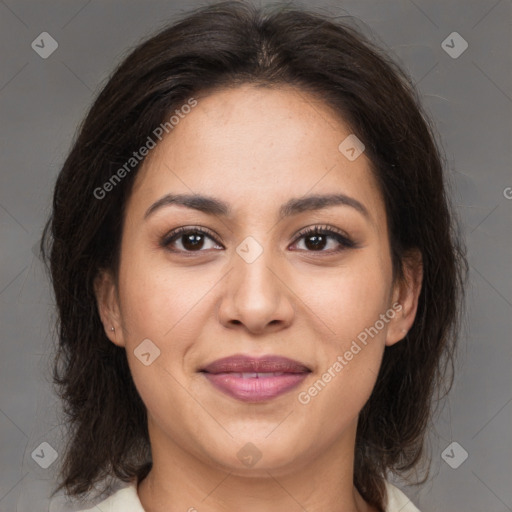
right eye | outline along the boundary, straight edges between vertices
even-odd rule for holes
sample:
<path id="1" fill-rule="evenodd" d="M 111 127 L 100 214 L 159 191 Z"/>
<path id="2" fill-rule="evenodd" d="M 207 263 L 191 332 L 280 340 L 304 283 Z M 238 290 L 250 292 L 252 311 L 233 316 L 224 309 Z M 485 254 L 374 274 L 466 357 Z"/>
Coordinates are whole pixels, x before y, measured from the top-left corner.
<path id="1" fill-rule="evenodd" d="M 202 252 L 205 244 L 205 240 L 208 239 L 215 243 L 217 247 L 220 245 L 209 231 L 200 227 L 180 227 L 165 235 L 159 244 L 172 252 L 182 252 L 186 253 L 195 252 Z M 181 247 L 175 248 L 176 244 L 181 245 Z"/>

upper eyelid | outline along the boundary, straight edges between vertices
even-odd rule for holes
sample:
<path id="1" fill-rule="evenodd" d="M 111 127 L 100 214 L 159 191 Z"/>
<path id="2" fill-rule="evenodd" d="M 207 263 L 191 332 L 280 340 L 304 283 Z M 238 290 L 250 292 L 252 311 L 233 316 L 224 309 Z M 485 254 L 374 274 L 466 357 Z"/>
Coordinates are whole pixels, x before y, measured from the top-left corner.
<path id="1" fill-rule="evenodd" d="M 197 232 L 201 233 L 211 238 L 215 243 L 222 244 L 217 239 L 216 235 L 211 231 L 207 228 L 196 226 L 192 226 L 188 227 L 184 226 L 173 229 L 161 237 L 162 245 L 166 245 L 168 243 L 173 239 L 184 234 L 192 232 L 192 233 Z"/>
<path id="2" fill-rule="evenodd" d="M 351 236 L 345 231 L 340 229 L 333 226 L 316 224 L 314 224 L 301 229 L 295 236 L 295 238 L 301 237 L 306 235 L 313 231 L 326 232 L 332 236 L 332 233 L 340 236 L 350 240 Z"/>

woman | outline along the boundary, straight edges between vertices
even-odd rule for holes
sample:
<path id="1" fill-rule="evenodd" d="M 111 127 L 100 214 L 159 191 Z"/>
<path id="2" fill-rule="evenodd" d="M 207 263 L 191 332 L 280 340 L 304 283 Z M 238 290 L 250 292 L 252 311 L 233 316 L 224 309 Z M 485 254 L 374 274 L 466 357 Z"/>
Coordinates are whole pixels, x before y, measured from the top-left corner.
<path id="1" fill-rule="evenodd" d="M 97 505 L 100 510 L 122 511 L 322 510 L 407 512 L 418 510 L 400 490 L 387 481 L 388 474 L 420 468 L 433 400 L 450 387 L 446 372 L 453 360 L 467 265 L 445 190 L 442 162 L 433 135 L 411 84 L 401 70 L 353 29 L 312 13 L 283 7 L 263 11 L 240 2 L 225 2 L 198 10 L 138 46 L 117 69 L 92 106 L 56 183 L 52 216 L 42 237 L 59 311 L 59 345 L 54 376 L 65 404 L 71 434 L 58 485 L 76 498 L 114 477 L 130 484 Z"/>

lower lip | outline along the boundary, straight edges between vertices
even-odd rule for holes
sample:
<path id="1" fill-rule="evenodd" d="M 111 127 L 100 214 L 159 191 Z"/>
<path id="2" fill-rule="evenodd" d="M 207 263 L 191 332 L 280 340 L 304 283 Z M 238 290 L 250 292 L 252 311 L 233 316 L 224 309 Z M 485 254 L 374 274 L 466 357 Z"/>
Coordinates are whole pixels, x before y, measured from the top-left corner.
<path id="1" fill-rule="evenodd" d="M 230 373 L 221 373 L 217 374 L 203 373 L 213 386 L 228 395 L 244 402 L 260 402 L 272 399 L 296 387 L 307 377 L 308 373 L 287 373 L 277 376 L 270 376 L 262 378 L 243 378 Z"/>

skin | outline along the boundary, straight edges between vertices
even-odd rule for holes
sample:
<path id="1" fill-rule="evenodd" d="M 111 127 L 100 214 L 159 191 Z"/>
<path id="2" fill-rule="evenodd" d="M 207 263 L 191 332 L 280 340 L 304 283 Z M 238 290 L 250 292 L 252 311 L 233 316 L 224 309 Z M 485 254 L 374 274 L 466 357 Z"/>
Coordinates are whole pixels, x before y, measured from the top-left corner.
<path id="1" fill-rule="evenodd" d="M 96 295 L 105 332 L 112 342 L 125 348 L 134 382 L 148 410 L 148 423 L 154 468 L 138 487 L 139 499 L 147 512 L 198 510 L 202 512 L 234 511 L 373 511 L 353 485 L 354 446 L 358 415 L 373 390 L 385 347 L 401 341 L 414 321 L 422 276 L 419 256 L 413 253 L 405 262 L 406 280 L 393 283 L 390 250 L 383 200 L 365 154 L 350 162 L 337 147 L 351 132 L 348 126 L 320 100 L 300 90 L 284 87 L 272 89 L 245 85 L 198 97 L 198 104 L 150 154 L 137 175 L 124 220 L 118 281 L 108 272 L 101 272 L 96 281 Z M 281 355 L 304 363 L 313 370 L 299 387 L 264 403 L 243 403 L 216 390 L 197 370 L 217 359 L 235 354 Z M 309 389 L 348 349 L 357 335 L 375 323 L 396 301 L 403 307 L 306 406 L 298 401 L 298 393 Z M 367 208 L 368 218 L 351 206 L 341 205 L 299 213 L 278 221 L 278 208 L 291 198 L 337 192 L 355 198 Z M 146 210 L 167 193 L 204 194 L 227 202 L 232 210 L 231 218 L 209 214 L 178 205 L 162 206 L 145 219 Z M 359 245 L 346 249 L 330 235 L 316 251 L 309 238 L 296 236 L 303 228 L 317 225 L 338 228 Z M 168 232 L 182 226 L 207 228 L 217 240 L 204 236 L 203 246 L 191 251 L 181 235 L 168 249 L 159 244 Z M 149 339 L 160 349 L 160 356 L 146 367 L 133 353 L 143 339 Z M 235 250 L 250 235 L 264 250 L 256 260 L 248 264 Z M 243 465 L 236 453 L 251 442 L 262 456 L 251 468 Z"/>

